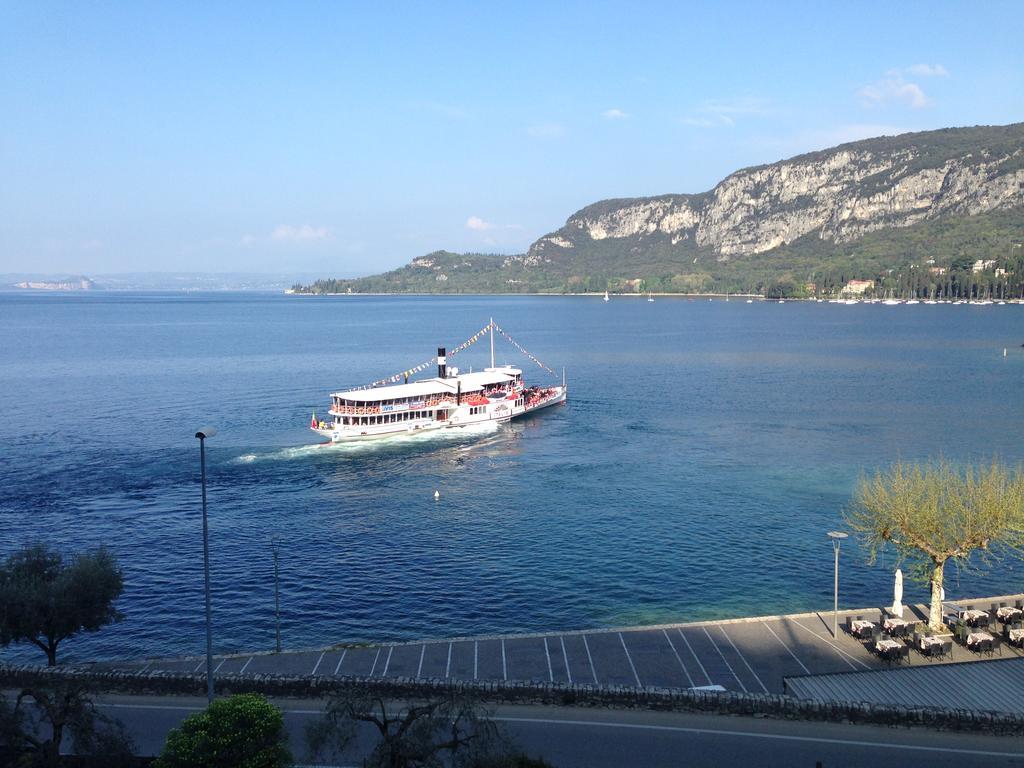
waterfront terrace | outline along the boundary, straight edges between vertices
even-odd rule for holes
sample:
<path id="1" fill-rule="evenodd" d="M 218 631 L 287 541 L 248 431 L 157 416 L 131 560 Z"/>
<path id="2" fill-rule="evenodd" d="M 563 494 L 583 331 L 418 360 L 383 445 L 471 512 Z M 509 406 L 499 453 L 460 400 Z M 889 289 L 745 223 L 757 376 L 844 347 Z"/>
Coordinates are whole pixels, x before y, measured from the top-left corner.
<path id="1" fill-rule="evenodd" d="M 847 617 L 879 621 L 887 615 L 883 607 L 841 611 L 839 637 L 831 637 L 832 612 L 822 612 L 610 629 L 486 636 L 395 643 L 339 644 L 324 648 L 273 653 L 259 652 L 221 654 L 214 657 L 214 674 L 265 675 L 426 680 L 491 681 L 585 685 L 603 688 L 683 689 L 715 686 L 726 690 L 749 693 L 784 694 L 787 678 L 969 662 L 982 663 L 990 659 L 1024 658 L 1024 650 L 1004 642 L 994 654 L 977 653 L 958 643 L 946 657 L 934 658 L 913 651 L 903 664 L 893 664 L 845 629 Z M 161 671 L 194 674 L 205 673 L 205 660 L 198 657 L 99 662 L 96 669 L 124 671 Z M 961 606 L 987 611 L 994 606 L 1021 604 L 1024 594 L 948 602 L 951 611 Z M 906 606 L 905 618 L 922 621 L 927 615 L 926 606 Z"/>

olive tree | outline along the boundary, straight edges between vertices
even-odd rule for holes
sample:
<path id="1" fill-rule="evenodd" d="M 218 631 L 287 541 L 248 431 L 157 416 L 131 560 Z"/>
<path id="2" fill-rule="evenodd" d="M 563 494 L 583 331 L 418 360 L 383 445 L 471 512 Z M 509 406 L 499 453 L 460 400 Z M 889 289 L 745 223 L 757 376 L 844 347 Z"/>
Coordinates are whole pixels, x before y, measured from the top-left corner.
<path id="1" fill-rule="evenodd" d="M 93 551 L 74 555 L 66 560 L 60 552 L 40 543 L 31 545 L 10 555 L 0 567 L 0 646 L 5 647 L 13 642 L 31 642 L 45 652 L 50 666 L 56 665 L 57 649 L 61 642 L 83 631 L 95 631 L 108 624 L 123 618 L 113 605 L 123 590 L 123 575 L 113 554 L 103 546 Z"/>
<path id="2" fill-rule="evenodd" d="M 865 545 L 872 564 L 882 546 L 893 545 L 900 562 L 907 563 L 910 577 L 931 583 L 929 625 L 937 630 L 942 628 L 942 590 L 945 564 L 951 560 L 965 566 L 973 553 L 980 563 L 998 554 L 1021 550 L 1024 545 L 1024 471 L 1009 469 L 995 461 L 986 466 L 956 467 L 945 461 L 920 464 L 898 463 L 872 477 L 862 477 L 857 486 L 853 500 L 845 515 L 846 522 Z"/>

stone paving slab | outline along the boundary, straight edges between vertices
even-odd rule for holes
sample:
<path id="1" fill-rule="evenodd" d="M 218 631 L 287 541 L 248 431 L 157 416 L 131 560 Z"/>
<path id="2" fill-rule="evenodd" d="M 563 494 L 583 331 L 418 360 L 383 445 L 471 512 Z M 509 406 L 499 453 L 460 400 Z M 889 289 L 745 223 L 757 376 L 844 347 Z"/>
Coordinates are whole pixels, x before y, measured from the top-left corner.
<path id="1" fill-rule="evenodd" d="M 600 684 L 591 663 L 589 651 L 585 643 L 587 634 L 562 635 L 560 640 L 564 644 L 569 661 L 567 676 L 571 678 L 571 682 L 578 684 Z"/>
<path id="2" fill-rule="evenodd" d="M 477 657 L 477 680 L 504 680 L 502 656 L 502 639 L 484 639 L 479 641 L 476 651 Z"/>
<path id="3" fill-rule="evenodd" d="M 448 655 L 451 644 L 447 642 L 442 643 L 426 643 L 421 673 L 421 677 L 437 679 L 441 679 L 446 677 Z"/>
<path id="4" fill-rule="evenodd" d="M 399 645 L 393 646 L 390 652 L 390 659 L 386 666 L 386 671 L 382 671 L 382 676 L 414 678 L 417 676 L 421 654 L 425 648 L 421 643 L 417 645 Z"/>
<path id="5" fill-rule="evenodd" d="M 567 652 L 564 651 L 564 647 L 561 636 L 544 637 L 548 647 L 548 652 L 552 675 L 552 681 L 559 683 L 569 683 L 569 679 L 567 669 Z"/>
<path id="6" fill-rule="evenodd" d="M 586 638 L 599 682 L 603 685 L 634 686 L 641 685 L 633 668 L 632 663 L 626 651 L 622 637 L 622 633 L 615 632 L 588 634 Z"/>
<path id="7" fill-rule="evenodd" d="M 447 677 L 468 680 L 477 680 L 477 651 L 476 642 L 472 641 L 452 642 L 451 649 L 451 661 Z"/>
<path id="8" fill-rule="evenodd" d="M 706 631 L 705 627 L 695 627 L 679 628 L 678 632 L 696 659 L 702 671 L 711 685 L 719 685 L 730 690 L 747 690 L 736 675 L 728 659 L 723 656 L 718 647 Z"/>
<path id="9" fill-rule="evenodd" d="M 531 638 L 512 638 L 505 640 L 508 673 L 509 679 L 533 682 L 551 682 L 548 662 L 549 652 L 545 651 L 545 638 L 529 637 Z"/>
<path id="10" fill-rule="evenodd" d="M 665 632 L 657 630 L 622 633 L 625 640 L 638 675 L 645 685 L 657 687 L 674 688 L 693 687 L 693 683 L 687 676 L 686 670 L 674 651 L 674 647 Z"/>

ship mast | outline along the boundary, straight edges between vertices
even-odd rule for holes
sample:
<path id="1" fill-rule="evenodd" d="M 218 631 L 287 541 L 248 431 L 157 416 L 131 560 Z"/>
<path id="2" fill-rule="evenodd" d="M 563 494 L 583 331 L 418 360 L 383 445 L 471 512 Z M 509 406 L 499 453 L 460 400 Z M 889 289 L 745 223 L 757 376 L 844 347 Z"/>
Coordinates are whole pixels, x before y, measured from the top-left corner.
<path id="1" fill-rule="evenodd" d="M 494 349 L 494 329 L 493 316 L 489 320 L 490 351 L 491 368 L 495 368 Z"/>

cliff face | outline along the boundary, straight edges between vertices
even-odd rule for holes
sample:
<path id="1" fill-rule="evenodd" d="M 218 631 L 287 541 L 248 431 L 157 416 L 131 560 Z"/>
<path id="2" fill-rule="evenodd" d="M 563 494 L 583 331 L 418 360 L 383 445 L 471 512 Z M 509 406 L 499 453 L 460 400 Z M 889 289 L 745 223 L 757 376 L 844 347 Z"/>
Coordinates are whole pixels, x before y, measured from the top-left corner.
<path id="1" fill-rule="evenodd" d="M 834 243 L 849 242 L 875 230 L 905 227 L 949 215 L 968 216 L 1024 205 L 1024 123 L 1007 126 L 953 129 L 866 140 L 772 164 L 734 172 L 708 193 L 604 201 L 575 212 L 561 229 L 537 240 L 525 255 L 511 258 L 528 268 L 579 256 L 598 241 L 621 240 L 624 254 L 641 252 L 646 241 L 657 240 L 678 252 L 710 251 L 720 262 L 766 252 L 809 235 Z"/>

